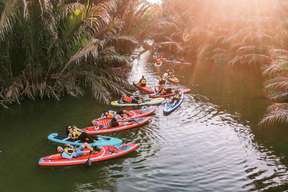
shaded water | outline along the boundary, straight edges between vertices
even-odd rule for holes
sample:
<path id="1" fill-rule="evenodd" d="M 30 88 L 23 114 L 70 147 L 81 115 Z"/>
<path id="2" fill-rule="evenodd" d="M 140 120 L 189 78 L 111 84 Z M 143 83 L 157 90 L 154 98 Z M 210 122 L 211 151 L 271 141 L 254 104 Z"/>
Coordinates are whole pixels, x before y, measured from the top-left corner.
<path id="1" fill-rule="evenodd" d="M 286 138 L 276 131 L 271 130 L 268 132 L 260 130 L 256 127 L 257 122 L 263 114 L 267 104 L 264 99 L 256 97 L 246 97 L 244 102 L 242 95 L 224 94 L 218 92 L 218 86 L 195 86 L 188 68 L 183 68 L 178 70 L 178 75 L 183 77 L 184 85 L 193 88 L 193 92 L 187 95 L 181 108 L 168 116 L 162 116 L 162 108 L 161 106 L 150 124 L 141 128 L 112 135 L 128 141 L 141 144 L 140 151 L 126 157 L 102 163 L 96 164 L 89 168 L 83 166 L 59 168 L 38 168 L 37 163 L 39 157 L 55 152 L 55 146 L 47 141 L 46 136 L 51 132 L 59 131 L 62 127 L 68 124 L 75 124 L 81 127 L 87 125 L 92 118 L 98 115 L 110 106 L 98 105 L 90 98 L 67 98 L 59 102 L 28 102 L 1 112 L 0 117 L 1 126 L 0 143 L 0 191 L 16 192 L 21 191 L 62 191 L 84 192 L 113 191 L 129 192 L 144 191 L 196 191 L 283 191 L 288 190 L 287 177 L 287 159 L 288 155 Z M 135 62 L 129 78 L 130 82 L 137 79 L 144 73 L 148 78 L 151 85 L 157 80 L 154 70 L 146 62 L 145 54 L 139 62 Z"/>

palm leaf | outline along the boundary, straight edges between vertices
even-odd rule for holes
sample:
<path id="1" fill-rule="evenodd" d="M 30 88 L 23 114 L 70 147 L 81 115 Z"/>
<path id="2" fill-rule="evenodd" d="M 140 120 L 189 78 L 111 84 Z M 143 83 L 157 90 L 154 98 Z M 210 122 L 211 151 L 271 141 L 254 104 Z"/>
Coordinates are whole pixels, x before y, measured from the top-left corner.
<path id="1" fill-rule="evenodd" d="M 260 123 L 260 125 L 268 127 L 271 127 L 276 126 L 282 124 L 288 124 L 288 104 L 286 103 L 276 103 L 272 105 L 267 109 L 267 113 L 266 114 Z"/>

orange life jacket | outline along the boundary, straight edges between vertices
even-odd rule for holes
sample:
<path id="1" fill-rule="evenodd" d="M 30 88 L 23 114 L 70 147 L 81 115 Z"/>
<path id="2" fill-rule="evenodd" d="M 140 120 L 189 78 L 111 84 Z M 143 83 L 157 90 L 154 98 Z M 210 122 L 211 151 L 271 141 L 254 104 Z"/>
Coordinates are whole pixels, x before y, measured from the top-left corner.
<path id="1" fill-rule="evenodd" d="M 108 113 L 106 116 L 106 118 L 113 118 L 113 114 L 112 113 Z"/>
<path id="2" fill-rule="evenodd" d="M 132 97 L 127 96 L 123 96 L 122 99 L 123 101 L 128 103 L 132 103 L 133 99 Z"/>
<path id="3" fill-rule="evenodd" d="M 139 86 L 145 87 L 146 85 L 146 80 L 145 79 L 141 79 L 139 83 L 141 85 Z"/>
<path id="4" fill-rule="evenodd" d="M 180 94 L 176 94 L 173 99 L 176 100 L 180 100 L 181 96 Z"/>
<path id="5" fill-rule="evenodd" d="M 159 92 L 161 95 L 165 95 L 166 93 L 166 89 L 163 87 L 162 86 L 159 90 Z"/>

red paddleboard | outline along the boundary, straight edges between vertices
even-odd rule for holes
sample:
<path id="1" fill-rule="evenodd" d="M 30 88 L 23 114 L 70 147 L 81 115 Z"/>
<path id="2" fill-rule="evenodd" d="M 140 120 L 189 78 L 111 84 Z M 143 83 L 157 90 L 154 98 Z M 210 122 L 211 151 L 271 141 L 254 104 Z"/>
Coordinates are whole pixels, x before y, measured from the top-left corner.
<path id="1" fill-rule="evenodd" d="M 38 161 L 39 166 L 64 166 L 81 165 L 86 164 L 88 160 L 92 163 L 94 162 L 98 162 L 107 160 L 115 158 L 126 155 L 127 154 L 136 151 L 138 147 L 138 145 L 130 143 L 128 144 L 124 144 L 117 148 L 111 146 L 107 146 L 101 147 L 99 152 L 94 153 L 90 154 L 89 150 L 84 150 L 84 155 L 75 158 L 69 159 L 63 158 L 60 153 L 40 158 L 39 163 Z"/>
<path id="2" fill-rule="evenodd" d="M 129 110 L 125 110 L 127 111 L 127 115 L 125 112 L 125 116 L 127 116 L 120 119 L 122 120 L 128 120 L 132 118 L 139 118 L 148 116 L 153 115 L 156 109 L 156 107 L 145 107 L 141 109 Z M 92 122 L 94 122 L 98 124 L 98 125 L 102 123 L 104 121 L 105 123 L 105 120 L 110 120 L 113 118 L 103 117 L 105 118 L 100 118 L 92 120 Z"/>
<path id="3" fill-rule="evenodd" d="M 142 87 L 144 86 L 141 86 L 138 84 L 134 82 L 133 81 L 133 85 L 142 92 L 147 94 L 151 94 L 155 92 L 154 91 L 153 89 L 146 86 Z"/>
<path id="4" fill-rule="evenodd" d="M 108 128 L 101 128 L 93 126 L 92 126 L 84 128 L 82 130 L 91 135 L 99 134 L 103 134 L 116 132 L 128 129 L 130 129 L 142 126 L 148 123 L 153 118 L 151 117 L 145 117 L 141 118 L 131 118 L 126 120 L 128 121 L 120 122 L 119 123 L 120 125 L 116 127 L 109 127 L 109 123 L 110 121 L 109 119 L 105 119 L 98 124 L 103 125 L 107 127 Z"/>

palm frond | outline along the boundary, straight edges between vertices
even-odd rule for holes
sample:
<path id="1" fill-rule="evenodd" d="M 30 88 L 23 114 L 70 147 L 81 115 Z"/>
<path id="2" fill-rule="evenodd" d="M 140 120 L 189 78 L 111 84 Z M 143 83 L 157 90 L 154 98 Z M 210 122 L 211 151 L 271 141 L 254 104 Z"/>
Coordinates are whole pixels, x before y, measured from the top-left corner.
<path id="1" fill-rule="evenodd" d="M 127 59 L 131 51 L 137 46 L 137 42 L 133 39 L 121 34 L 124 25 L 121 19 L 123 14 L 118 8 L 122 2 L 122 6 L 128 1 L 114 0 L 86 1 L 50 1 L 43 0 L 31 1 L 26 0 L 20 1 L 7 0 L 4 7 L 0 7 L 1 12 L 0 31 L 1 35 L 0 42 L 1 47 L 0 56 L 0 105 L 3 106 L 10 103 L 19 102 L 24 98 L 36 99 L 37 98 L 53 98 L 58 100 L 65 95 L 80 96 L 89 90 L 94 97 L 99 100 L 106 103 L 114 94 L 117 95 L 126 91 L 130 88 L 126 80 L 118 76 L 120 75 L 113 72 L 116 67 L 128 68 L 128 63 Z M 116 26 L 122 22 L 123 26 Z M 10 10 L 18 10 L 13 12 Z"/>
<path id="2" fill-rule="evenodd" d="M 81 62 L 88 62 L 89 59 L 97 59 L 99 51 L 103 46 L 103 42 L 97 39 L 94 39 L 86 45 L 72 56 L 69 60 L 65 65 L 61 73 L 63 73 L 70 65 L 70 64 L 74 63 L 78 64 Z"/>
<path id="3" fill-rule="evenodd" d="M 288 104 L 286 103 L 276 103 L 272 105 L 267 109 L 267 113 L 266 114 L 260 123 L 260 125 L 268 127 L 271 127 L 283 124 L 288 124 Z"/>
<path id="4" fill-rule="evenodd" d="M 114 49 L 118 52 L 122 54 L 126 54 L 128 55 L 132 54 L 133 50 L 138 46 L 138 42 L 135 38 L 128 36 L 116 36 L 109 38 L 106 42 L 106 46 L 112 46 L 116 48 Z"/>
<path id="5" fill-rule="evenodd" d="M 230 60 L 229 64 L 233 67 L 234 67 L 245 65 L 247 66 L 252 65 L 259 65 L 268 64 L 270 61 L 270 57 L 266 55 L 262 54 L 247 54 L 243 55 L 237 55 L 231 60 Z M 238 65 L 241 64 L 243 65 Z"/>
<path id="6" fill-rule="evenodd" d="M 288 70 L 288 51 L 284 49 L 273 49 L 269 51 L 271 52 L 270 53 L 272 61 L 271 61 L 270 65 L 267 65 L 262 73 L 267 76 L 272 76 L 276 74 L 287 74 Z"/>
<path id="7" fill-rule="evenodd" d="M 268 89 L 272 89 L 281 90 L 288 91 L 288 76 L 279 76 L 272 78 L 273 79 L 267 81 L 266 84 L 265 88 Z"/>
<path id="8" fill-rule="evenodd" d="M 0 36 L 3 40 L 5 34 L 9 31 L 11 30 L 12 26 L 16 16 L 19 12 L 19 10 L 18 9 L 21 4 L 19 6 L 19 1 L 17 0 L 6 0 L 4 3 L 1 13 L 0 24 Z"/>

